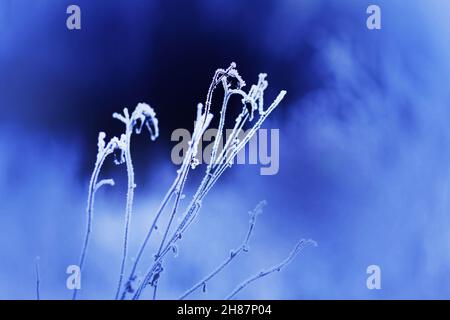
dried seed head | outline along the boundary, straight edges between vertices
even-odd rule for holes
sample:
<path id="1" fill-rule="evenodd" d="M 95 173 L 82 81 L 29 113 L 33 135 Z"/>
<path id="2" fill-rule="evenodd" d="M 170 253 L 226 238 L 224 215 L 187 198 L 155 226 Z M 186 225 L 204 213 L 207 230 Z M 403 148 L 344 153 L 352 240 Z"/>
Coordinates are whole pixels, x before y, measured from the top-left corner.
<path id="1" fill-rule="evenodd" d="M 134 128 L 136 134 L 140 134 L 143 126 L 145 125 L 149 131 L 152 142 L 159 136 L 159 132 L 158 121 L 156 114 L 153 108 L 151 108 L 148 104 L 144 103 L 139 103 L 133 113 L 130 119 L 132 128 Z"/>

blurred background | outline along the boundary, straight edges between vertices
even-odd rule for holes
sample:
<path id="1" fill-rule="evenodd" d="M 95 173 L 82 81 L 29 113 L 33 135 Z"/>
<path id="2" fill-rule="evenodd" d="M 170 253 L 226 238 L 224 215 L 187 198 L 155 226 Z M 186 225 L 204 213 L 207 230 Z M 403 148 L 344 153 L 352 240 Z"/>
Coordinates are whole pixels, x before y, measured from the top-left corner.
<path id="1" fill-rule="evenodd" d="M 283 88 L 289 93 L 265 124 L 265 128 L 280 128 L 280 167 L 277 175 L 261 176 L 257 165 L 231 167 L 208 195 L 198 219 L 180 243 L 178 258 L 168 258 L 159 285 L 159 299 L 175 298 L 219 264 L 242 241 L 248 226 L 248 212 L 263 198 L 269 202 L 257 224 L 249 252 L 237 259 L 209 285 L 206 295 L 200 291 L 191 297 L 201 299 L 220 299 L 249 276 L 284 259 L 299 238 L 313 238 L 319 247 L 306 249 L 286 269 L 249 286 L 237 296 L 246 299 L 450 299 L 450 279 L 450 2 L 443 0 L 382 1 L 306 0 L 191 0 L 118 0 L 112 1 L 0 0 L 0 299 L 35 299 L 34 258 L 40 257 L 42 299 L 70 299 L 71 293 L 66 287 L 66 266 L 78 263 L 84 234 L 85 210 L 89 178 L 95 162 L 98 131 L 106 131 L 109 137 L 123 132 L 122 124 L 110 116 L 126 107 L 133 109 L 138 102 L 148 102 L 158 113 L 161 135 L 155 143 L 145 135 L 132 137 L 137 186 L 131 231 L 130 262 L 145 234 L 158 205 L 177 173 L 170 159 L 172 131 L 178 128 L 192 129 L 197 102 L 203 102 L 214 71 L 235 61 L 249 88 L 261 72 L 267 72 L 269 84 L 265 100 L 267 104 Z M 118 185 L 98 191 L 93 231 L 79 297 L 83 299 L 113 299 L 119 272 L 126 190 L 126 168 L 108 164 L 103 177 L 113 177 Z M 366 9 L 371 3 L 381 6 L 382 30 L 368 30 Z M 66 29 L 66 8 L 73 3 L 81 7 L 81 30 Z M 375 263 L 381 267 L 381 290 L 366 289 L 367 267 Z M 199 180 L 195 173 L 186 190 L 192 192 Z M 152 250 L 148 250 L 141 273 L 152 259 Z"/>

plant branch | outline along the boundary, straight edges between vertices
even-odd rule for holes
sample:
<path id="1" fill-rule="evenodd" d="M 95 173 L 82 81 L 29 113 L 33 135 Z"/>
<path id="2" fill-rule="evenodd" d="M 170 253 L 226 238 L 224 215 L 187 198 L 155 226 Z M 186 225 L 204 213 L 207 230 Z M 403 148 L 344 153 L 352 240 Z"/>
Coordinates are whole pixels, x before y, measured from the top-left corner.
<path id="1" fill-rule="evenodd" d="M 207 167 L 205 174 L 182 218 L 163 250 L 159 249 L 154 263 L 148 270 L 143 280 L 132 298 L 137 300 L 144 289 L 155 275 L 153 274 L 161 264 L 163 258 L 177 242 L 181 239 L 182 235 L 192 223 L 199 211 L 203 199 L 225 170 L 232 165 L 232 161 L 237 154 L 249 141 L 254 135 L 268 116 L 279 104 L 286 94 L 286 91 L 282 91 L 267 109 L 263 111 L 263 95 L 264 91 L 267 87 L 266 74 L 260 74 L 258 84 L 252 86 L 248 94 L 240 89 L 246 84 L 239 75 L 233 62 L 227 70 L 221 69 L 217 70 L 208 91 L 203 115 L 209 115 L 213 92 L 220 81 L 225 91 L 220 114 L 218 133 L 212 149 L 210 162 Z M 241 128 L 247 119 L 246 112 L 249 114 L 249 119 L 253 119 L 254 112 L 258 111 L 260 116 L 249 131 L 242 140 L 236 143 L 227 143 L 227 149 L 222 150 L 219 154 L 219 159 L 226 158 L 225 163 L 216 165 L 218 145 L 221 137 L 225 121 L 226 110 L 231 94 L 238 94 L 242 96 L 243 110 L 240 115 L 236 118 L 236 122 L 240 122 L 239 125 L 235 125 L 234 130 Z M 232 88 L 231 78 L 237 80 L 236 88 Z M 244 107 L 247 103 L 251 107 L 249 111 Z M 233 131 L 232 136 L 238 134 Z M 206 123 L 206 119 L 202 123 Z"/>
<path id="2" fill-rule="evenodd" d="M 200 103 L 197 107 L 197 116 L 191 141 L 189 143 L 189 148 L 183 160 L 183 162 L 180 168 L 177 172 L 177 176 L 176 178 L 160 205 L 150 228 L 143 242 L 140 247 L 125 288 L 120 299 L 125 299 L 127 293 L 133 293 L 134 289 L 131 287 L 136 279 L 136 270 L 144 251 L 161 215 L 172 196 L 175 194 L 176 196 L 175 202 L 169 223 L 165 231 L 160 247 L 156 256 L 157 256 L 161 253 L 161 249 L 167 236 L 173 218 L 178 209 L 178 205 L 188 173 L 190 165 L 195 168 L 192 161 L 195 157 L 198 151 L 198 144 L 204 132 L 209 125 L 212 118 L 212 114 L 202 114 L 202 110 L 203 106 Z"/>
<path id="3" fill-rule="evenodd" d="M 90 180 L 89 187 L 86 214 L 87 214 L 86 231 L 79 263 L 78 266 L 82 272 L 85 260 L 90 237 L 94 212 L 95 193 L 102 186 L 108 184 L 113 186 L 112 180 L 103 180 L 97 183 L 100 172 L 106 158 L 116 150 L 118 149 L 123 150 L 124 146 L 123 140 L 113 137 L 106 146 L 104 140 L 106 136 L 105 132 L 100 132 L 98 138 L 98 149 L 97 158 L 92 175 Z M 77 295 L 78 289 L 74 289 L 72 299 L 75 300 Z"/>
<path id="4" fill-rule="evenodd" d="M 124 134 L 125 147 L 122 151 L 122 156 L 125 160 L 127 171 L 128 182 L 124 232 L 123 246 L 121 263 L 118 283 L 115 298 L 117 300 L 120 294 L 123 279 L 125 271 L 126 260 L 128 252 L 128 247 L 129 231 L 133 207 L 134 193 L 134 189 L 136 188 L 133 164 L 132 165 L 131 148 L 131 138 L 133 130 L 139 135 L 144 124 L 147 126 L 152 141 L 156 139 L 159 133 L 158 122 L 155 111 L 148 105 L 144 103 L 139 103 L 136 107 L 130 118 L 130 116 L 127 108 L 123 109 L 124 116 L 114 113 L 112 117 L 122 121 L 125 125 L 125 136 Z"/>
<path id="5" fill-rule="evenodd" d="M 287 258 L 280 263 L 274 266 L 267 270 L 263 270 L 246 280 L 235 288 L 225 299 L 229 300 L 236 296 L 243 289 L 253 282 L 266 276 L 272 273 L 280 271 L 289 264 L 302 249 L 309 245 L 317 246 L 317 243 L 315 241 L 308 239 L 310 240 L 301 239 L 297 244 L 291 252 Z"/>
<path id="6" fill-rule="evenodd" d="M 262 208 L 266 205 L 266 201 L 261 201 L 255 208 L 254 210 L 249 212 L 250 216 L 249 228 L 246 236 L 244 240 L 240 246 L 234 250 L 231 251 L 229 256 L 215 269 L 209 274 L 189 289 L 181 296 L 180 295 L 179 300 L 182 300 L 201 287 L 205 288 L 208 281 L 209 281 L 221 271 L 236 257 L 241 253 L 248 251 L 248 244 L 255 225 L 257 216 L 262 213 Z"/>

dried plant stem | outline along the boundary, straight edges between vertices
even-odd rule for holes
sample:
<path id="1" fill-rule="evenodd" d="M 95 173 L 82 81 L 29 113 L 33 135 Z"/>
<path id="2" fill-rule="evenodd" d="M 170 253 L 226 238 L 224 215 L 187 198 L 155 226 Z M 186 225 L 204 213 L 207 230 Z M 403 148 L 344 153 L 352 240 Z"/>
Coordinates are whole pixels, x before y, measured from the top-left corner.
<path id="1" fill-rule="evenodd" d="M 174 182 L 165 196 L 158 209 L 154 219 L 148 232 L 145 238 L 138 251 L 138 253 L 133 264 L 132 269 L 128 278 L 127 285 L 125 289 L 122 294 L 121 299 L 125 299 L 128 291 L 131 291 L 131 285 L 135 279 L 135 275 L 138 265 L 149 240 L 154 230 L 155 230 L 160 217 L 173 195 L 177 196 L 176 197 L 174 207 L 172 211 L 171 220 L 172 220 L 177 210 L 181 194 L 182 187 L 179 186 L 181 182 L 182 186 L 185 183 L 180 181 L 185 181 L 187 176 L 188 166 L 187 163 L 187 170 L 184 162 L 182 168 L 176 178 Z M 169 230 L 171 221 L 167 227 L 163 238 L 161 242 L 160 249 L 162 248 L 165 239 Z M 158 255 L 160 252 L 158 250 Z"/>
<path id="2" fill-rule="evenodd" d="M 197 108 L 197 116 L 193 136 L 188 151 L 185 156 L 182 164 L 180 168 L 177 172 L 177 176 L 171 187 L 169 189 L 160 205 L 150 228 L 143 242 L 140 247 L 132 268 L 127 284 L 122 294 L 121 299 L 125 299 L 127 292 L 133 293 L 132 285 L 136 278 L 136 270 L 145 249 L 152 234 L 156 227 L 160 217 L 171 198 L 175 195 L 175 200 L 172 212 L 158 251 L 155 256 L 155 260 L 160 255 L 174 217 L 178 209 L 180 198 L 182 194 L 189 170 L 192 158 L 195 156 L 201 136 L 208 126 L 212 117 L 211 115 L 205 115 L 201 113 L 202 106 L 200 103 Z M 204 118 L 207 121 L 203 121 Z"/>
<path id="3" fill-rule="evenodd" d="M 130 147 L 131 141 L 132 127 L 128 127 L 126 134 L 126 140 L 125 161 L 127 169 L 127 178 L 128 182 L 127 195 L 126 207 L 124 232 L 123 247 L 121 263 L 119 278 L 115 297 L 116 301 L 118 299 L 122 285 L 123 277 L 124 277 L 125 267 L 128 250 L 129 227 L 130 227 L 131 216 L 133 208 L 134 192 L 135 185 L 134 176 L 134 172 L 131 155 Z"/>
<path id="4" fill-rule="evenodd" d="M 213 93 L 218 83 L 222 83 L 224 90 L 224 96 L 220 113 L 218 132 L 213 145 L 210 162 L 208 165 L 203 179 L 195 193 L 181 221 L 175 229 L 165 247 L 160 246 L 154 263 L 148 270 L 143 280 L 132 298 L 138 300 L 142 292 L 149 283 L 155 283 L 150 280 L 158 275 L 154 274 L 155 270 L 161 270 L 161 266 L 163 258 L 182 236 L 194 220 L 199 211 L 203 199 L 226 169 L 231 166 L 234 158 L 237 154 L 249 141 L 254 135 L 268 116 L 279 104 L 287 92 L 282 90 L 277 97 L 272 103 L 267 110 L 263 110 L 263 93 L 267 86 L 266 75 L 260 73 L 258 84 L 253 86 L 247 94 L 241 89 L 245 84 L 235 68 L 235 64 L 233 62 L 227 70 L 220 69 L 216 72 L 208 92 L 203 115 L 208 117 Z M 238 133 L 237 129 L 242 128 L 247 119 L 252 121 L 255 110 L 258 110 L 260 116 L 249 131 L 241 141 L 235 141 L 226 144 L 227 148 L 225 148 L 218 154 L 218 149 L 222 136 L 228 103 L 230 98 L 234 93 L 242 97 L 243 108 L 241 114 L 236 118 L 236 122 L 232 136 L 236 137 Z M 237 80 L 237 85 L 235 89 L 231 88 L 230 78 Z M 245 104 L 251 104 L 250 112 Z M 222 163 L 222 159 L 226 160 Z M 163 241 L 167 235 L 165 234 Z"/>
<path id="5" fill-rule="evenodd" d="M 246 236 L 244 240 L 240 246 L 236 249 L 231 251 L 227 259 L 226 259 L 215 269 L 209 274 L 189 289 L 181 296 L 180 295 L 179 300 L 183 300 L 188 296 L 201 287 L 205 287 L 208 281 L 210 280 L 224 269 L 233 259 L 237 257 L 240 253 L 248 251 L 248 244 L 255 225 L 257 216 L 262 212 L 262 207 L 266 205 L 266 201 L 261 201 L 250 214 L 251 220 L 250 218 L 249 228 Z"/>
<path id="6" fill-rule="evenodd" d="M 287 258 L 280 263 L 274 266 L 267 270 L 263 270 L 246 280 L 235 288 L 225 299 L 229 300 L 233 298 L 242 290 L 246 287 L 253 282 L 266 276 L 272 273 L 279 271 L 288 265 L 303 248 L 309 245 L 317 246 L 316 242 L 312 240 L 307 240 L 301 239 L 297 244 L 291 252 Z"/>
<path id="7" fill-rule="evenodd" d="M 152 300 L 156 300 L 157 286 L 158 285 L 154 285 L 153 287 L 153 291 Z"/>
<path id="8" fill-rule="evenodd" d="M 86 210 L 87 214 L 86 232 L 85 235 L 84 242 L 80 259 L 78 266 L 79 266 L 80 272 L 82 272 L 84 265 L 86 255 L 90 237 L 94 212 L 94 208 L 95 194 L 98 188 L 97 183 L 100 172 L 104 162 L 109 153 L 107 152 L 102 152 L 98 156 L 90 181 L 88 193 L 87 208 Z M 78 289 L 74 289 L 72 299 L 75 300 L 77 295 Z"/>
<path id="9" fill-rule="evenodd" d="M 140 284 L 132 298 L 132 300 L 137 300 L 139 299 L 141 294 L 145 288 L 150 282 L 151 277 L 161 263 L 164 257 L 169 251 L 170 250 L 164 250 L 156 260 L 149 270 L 147 272 L 145 277 L 141 283 Z"/>
<path id="10" fill-rule="evenodd" d="M 285 91 L 282 91 L 268 109 L 261 116 L 250 130 L 250 131 L 238 144 L 235 148 L 223 149 L 224 154 L 220 156 L 220 161 L 217 162 L 217 166 L 215 167 L 214 174 L 209 177 L 209 182 L 207 186 L 200 193 L 199 197 L 203 198 L 211 189 L 218 180 L 225 170 L 232 165 L 233 160 L 237 154 L 241 151 L 254 135 L 271 112 L 277 107 L 279 103 L 284 97 L 286 93 Z M 243 117 L 244 121 L 240 127 L 241 128 L 247 118 L 247 115 L 244 110 Z M 223 163 L 221 163 L 223 157 L 226 161 Z"/>
<path id="11" fill-rule="evenodd" d="M 146 236 L 138 251 L 138 253 L 134 261 L 125 289 L 122 294 L 121 299 L 124 300 L 128 291 L 131 291 L 132 282 L 135 280 L 137 268 L 144 251 L 150 238 L 154 230 L 156 229 L 159 218 L 171 198 L 174 194 L 176 185 L 177 183 L 177 179 L 169 189 L 159 207 L 157 211 L 156 215 Z"/>
<path id="12" fill-rule="evenodd" d="M 121 264 L 118 283 L 115 297 L 116 301 L 119 297 L 125 272 L 125 268 L 128 251 L 128 242 L 131 219 L 133 207 L 134 194 L 134 190 L 136 186 L 131 154 L 131 138 L 133 130 L 139 135 L 145 123 L 149 131 L 152 142 L 159 136 L 158 120 L 154 111 L 148 104 L 143 103 L 139 103 L 131 115 L 129 113 L 127 108 L 123 108 L 123 114 L 114 113 L 113 118 L 117 119 L 125 124 L 125 135 L 122 135 L 125 147 L 122 150 L 122 160 L 126 162 L 128 183 L 125 216 L 125 220 L 123 246 Z"/>
<path id="13" fill-rule="evenodd" d="M 187 165 L 186 169 L 182 170 L 182 177 L 180 181 L 180 185 L 176 187 L 175 195 L 175 199 L 172 211 L 170 216 L 169 221 L 165 229 L 163 237 L 161 240 L 159 248 L 157 253 L 155 257 L 157 258 L 161 252 L 166 239 L 175 216 L 178 211 L 178 207 L 180 202 L 181 197 L 187 177 L 189 170 L 189 165 Z M 156 295 L 158 282 L 156 280 L 153 285 L 154 286 L 153 299 L 154 300 L 156 299 Z"/>
<path id="14" fill-rule="evenodd" d="M 40 274 L 39 261 L 39 257 L 36 257 L 35 261 L 35 265 L 36 281 L 36 296 L 37 300 L 40 300 Z"/>

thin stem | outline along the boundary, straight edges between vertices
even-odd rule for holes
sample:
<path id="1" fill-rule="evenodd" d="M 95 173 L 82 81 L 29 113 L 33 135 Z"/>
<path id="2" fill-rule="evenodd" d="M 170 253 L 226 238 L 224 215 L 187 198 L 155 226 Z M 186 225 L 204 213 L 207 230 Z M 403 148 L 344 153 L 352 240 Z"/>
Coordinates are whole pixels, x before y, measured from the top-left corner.
<path id="1" fill-rule="evenodd" d="M 156 300 L 157 286 L 155 283 L 153 291 L 152 300 Z"/>
<path id="2" fill-rule="evenodd" d="M 207 96 L 205 104 L 205 114 L 209 114 L 210 112 L 211 104 L 214 91 L 219 83 L 225 78 L 230 75 L 231 71 L 236 69 L 236 65 L 233 61 L 228 68 L 226 70 L 222 69 L 218 69 L 215 73 L 212 81 L 208 90 Z M 245 82 L 239 77 L 238 76 L 239 85 L 241 86 L 245 85 Z M 207 122 L 206 117 L 203 122 L 202 126 L 205 126 L 206 122 Z M 236 78 L 237 72 L 235 76 Z"/>
<path id="3" fill-rule="evenodd" d="M 181 167 L 178 172 L 177 177 L 166 196 L 154 220 L 151 228 L 147 234 L 146 238 L 141 246 L 131 274 L 129 278 L 127 287 L 122 294 L 122 299 L 125 299 L 127 291 L 132 293 L 131 284 L 135 279 L 134 275 L 138 264 L 144 250 L 151 236 L 153 230 L 163 210 L 171 196 L 176 192 L 177 196 L 168 226 L 165 231 L 164 236 L 157 254 L 156 257 L 157 259 L 154 265 L 150 268 L 149 272 L 153 272 L 158 263 L 158 256 L 161 256 L 163 252 L 167 253 L 173 241 L 173 237 L 169 242 L 165 249 L 161 250 L 162 249 L 173 219 L 178 207 L 178 202 L 182 193 L 189 169 L 191 159 L 194 157 L 197 151 L 199 141 L 211 121 L 212 115 L 207 113 L 202 113 L 202 106 L 200 103 L 197 107 L 197 117 L 192 138 L 190 142 L 188 151 L 185 156 Z M 149 281 L 151 274 L 147 273 L 143 282 L 140 283 L 137 290 L 134 295 L 133 298 L 139 297 L 140 293 Z"/>
<path id="4" fill-rule="evenodd" d="M 265 74 L 260 74 L 258 85 L 253 86 L 247 94 L 240 89 L 246 84 L 235 69 L 235 65 L 233 62 L 227 70 L 221 69 L 217 70 L 208 91 L 204 112 L 205 117 L 200 127 L 203 128 L 206 124 L 210 109 L 213 93 L 218 83 L 222 82 L 224 89 L 224 97 L 220 114 L 219 127 L 219 132 L 213 145 L 213 149 L 211 155 L 211 160 L 206 169 L 205 174 L 190 203 L 181 221 L 175 229 L 170 239 L 162 250 L 167 235 L 165 234 L 162 244 L 158 250 L 159 254 L 153 264 L 148 270 L 143 280 L 132 298 L 138 300 L 142 292 L 149 283 L 155 271 L 162 261 L 164 257 L 174 244 L 178 241 L 194 220 L 198 213 L 203 199 L 222 174 L 232 163 L 232 161 L 236 155 L 248 142 L 260 127 L 269 114 L 276 108 L 287 92 L 281 91 L 280 93 L 267 110 L 263 110 L 263 92 L 267 86 L 267 81 L 265 81 Z M 216 165 L 217 149 L 225 121 L 225 115 L 229 99 L 232 94 L 239 94 L 243 97 L 242 101 L 245 106 L 246 102 L 251 104 L 251 108 L 250 120 L 252 119 L 254 110 L 258 109 L 260 117 L 253 126 L 243 140 L 236 145 L 227 144 L 228 149 L 222 150 L 219 154 L 219 159 L 226 158 L 225 163 Z M 238 79 L 238 85 L 236 89 L 231 88 L 228 77 Z M 247 119 L 247 116 L 242 122 L 243 114 L 242 112 L 235 121 L 242 121 L 236 128 L 241 128 Z M 173 222 L 171 218 L 169 225 Z M 200 132 L 200 137 L 204 130 Z M 226 156 L 230 153 L 230 157 Z"/>
<path id="5" fill-rule="evenodd" d="M 166 227 L 163 237 L 161 241 L 160 246 L 156 255 L 157 257 L 161 252 L 166 239 L 172 223 L 175 215 L 177 213 L 180 200 L 184 187 L 189 170 L 189 166 L 187 166 L 183 173 L 181 180 L 180 186 L 176 188 L 176 196 L 174 204 L 168 224 Z"/>
<path id="6" fill-rule="evenodd" d="M 244 240 L 240 246 L 236 249 L 231 251 L 230 255 L 215 269 L 209 274 L 189 289 L 181 296 L 180 295 L 179 300 L 183 300 L 184 299 L 199 288 L 206 286 L 207 282 L 219 273 L 236 257 L 242 252 L 248 252 L 248 244 L 256 222 L 256 217 L 262 212 L 262 208 L 266 203 L 265 201 L 261 201 L 255 208 L 251 213 L 251 217 L 249 225 L 249 229 Z"/>
<path id="7" fill-rule="evenodd" d="M 227 139 L 227 141 L 224 147 L 221 152 L 217 158 L 214 169 L 215 168 L 221 164 L 224 159 L 224 155 L 225 156 L 227 151 L 229 150 L 230 146 L 238 136 L 242 129 L 249 116 L 248 112 L 245 110 L 244 112 L 239 115 L 236 122 L 231 134 Z"/>
<path id="8" fill-rule="evenodd" d="M 250 130 L 250 131 L 236 147 L 232 148 L 226 149 L 224 157 L 226 160 L 226 162 L 217 167 L 213 174 L 210 182 L 204 189 L 200 195 L 201 199 L 207 194 L 223 173 L 227 167 L 231 166 L 232 162 L 235 157 L 245 146 L 259 129 L 264 121 L 277 106 L 284 97 L 286 93 L 285 91 L 281 91 L 280 93 L 271 105 L 261 116 Z M 231 155 L 227 156 L 229 151 Z"/>
<path id="9" fill-rule="evenodd" d="M 211 154 L 210 164 L 208 165 L 206 174 L 207 173 L 208 174 L 215 164 L 217 151 L 218 149 L 219 142 L 221 141 L 223 132 L 223 128 L 225 124 L 227 106 L 231 95 L 230 95 L 226 89 L 225 88 L 225 93 L 224 98 L 222 104 L 222 108 L 220 112 L 220 119 L 218 128 L 217 135 L 214 142 Z"/>
<path id="10" fill-rule="evenodd" d="M 127 283 L 127 287 L 131 287 L 132 283 L 135 279 L 136 270 L 144 251 L 151 236 L 156 227 L 159 218 L 170 199 L 174 193 L 177 182 L 176 179 L 169 189 L 159 207 L 151 225 L 151 227 L 147 233 L 145 238 L 139 249 L 138 253 L 132 267 Z M 131 290 L 131 288 L 126 288 L 123 292 L 121 298 L 123 300 L 126 298 L 127 290 Z"/>
<path id="11" fill-rule="evenodd" d="M 124 155 L 127 168 L 128 181 L 127 198 L 125 218 L 125 224 L 123 250 L 120 273 L 115 299 L 119 298 L 125 271 L 125 267 L 128 250 L 128 245 L 129 231 L 131 220 L 133 206 L 134 190 L 136 188 L 131 153 L 131 137 L 134 129 L 135 133 L 140 135 L 143 125 L 145 124 L 149 131 L 151 140 L 153 141 L 159 136 L 158 120 L 154 111 L 148 104 L 143 103 L 139 103 L 131 115 L 129 113 L 127 108 L 123 108 L 123 115 L 116 113 L 113 114 L 113 118 L 117 119 L 124 123 L 126 128 L 124 138 L 125 147 L 122 154 Z M 122 296 L 122 299 L 125 298 L 127 288 L 132 285 L 129 280 Z M 129 279 L 133 279 L 136 266 L 134 265 Z M 150 235 L 154 227 L 154 226 L 151 227 Z M 142 253 L 140 250 L 139 254 L 139 258 Z M 148 239 L 143 242 L 146 244 Z M 136 261 L 136 265 L 140 261 Z"/>
<path id="12" fill-rule="evenodd" d="M 135 300 L 139 299 L 140 296 L 143 291 L 148 284 L 149 284 L 151 276 L 161 263 L 165 255 L 167 254 L 168 250 L 164 249 L 161 253 L 159 257 L 152 266 L 147 272 L 145 277 L 142 282 L 141 282 L 132 299 Z"/>
<path id="13" fill-rule="evenodd" d="M 288 265 L 303 248 L 309 245 L 317 246 L 316 242 L 312 240 L 307 240 L 301 239 L 297 244 L 291 252 L 287 258 L 280 263 L 274 266 L 267 270 L 263 270 L 246 280 L 235 288 L 225 299 L 229 300 L 236 296 L 243 289 L 253 282 L 266 276 L 279 271 Z"/>
<path id="14" fill-rule="evenodd" d="M 135 279 L 135 275 L 137 267 L 147 244 L 151 236 L 162 213 L 169 201 L 173 194 L 176 194 L 175 204 L 172 212 L 171 219 L 168 226 L 165 231 L 164 236 L 159 249 L 157 255 L 159 255 L 162 247 L 167 236 L 168 231 L 170 227 L 170 224 L 177 210 L 179 201 L 187 175 L 189 168 L 189 162 L 192 155 L 192 147 L 186 155 L 182 165 L 178 174 L 175 180 L 161 203 L 158 210 L 156 215 L 152 223 L 151 227 L 139 249 L 138 254 L 133 265 L 132 270 L 128 279 L 127 286 L 122 294 L 121 299 L 125 299 L 127 291 L 131 291 L 131 284 Z M 180 180 L 182 186 L 179 188 Z"/>
<path id="15" fill-rule="evenodd" d="M 92 223 L 94 212 L 94 204 L 97 182 L 100 171 L 103 165 L 104 161 L 108 154 L 108 152 L 102 152 L 99 156 L 96 162 L 90 181 L 88 194 L 87 207 L 86 211 L 87 215 L 86 232 L 83 246 L 79 264 L 80 273 L 83 269 L 84 264 L 88 246 L 91 232 Z M 78 289 L 74 289 L 72 299 L 75 300 L 77 295 Z"/>
<path id="16" fill-rule="evenodd" d="M 169 231 L 174 218 L 178 210 L 178 206 L 180 201 L 180 198 L 184 188 L 184 185 L 186 181 L 189 169 L 189 164 L 184 171 L 184 174 L 181 180 L 181 187 L 177 188 L 175 201 L 170 218 L 168 224 L 166 228 L 157 253 L 156 256 L 157 257 L 159 256 L 161 252 Z M 153 300 L 157 299 L 156 298 L 156 294 L 157 290 L 158 282 L 155 282 L 154 285 Z"/>
<path id="17" fill-rule="evenodd" d="M 267 110 L 264 112 L 251 129 L 250 131 L 244 138 L 236 147 L 228 149 L 225 154 L 226 162 L 214 170 L 214 173 L 205 176 L 203 180 L 201 185 L 197 191 L 193 202 L 197 201 L 201 201 L 204 197 L 218 180 L 227 167 L 230 166 L 232 161 L 237 154 L 249 141 L 261 126 L 264 121 L 277 106 L 284 97 L 287 91 L 281 91 L 277 97 Z M 181 228 L 186 224 L 186 221 L 183 221 L 175 232 L 176 233 L 180 232 Z M 190 219 L 189 213 L 184 220 Z M 230 152 L 230 156 L 227 157 L 228 152 Z"/>
<path id="18" fill-rule="evenodd" d="M 40 300 L 40 275 L 39 262 L 39 258 L 38 256 L 35 260 L 35 264 L 36 280 L 36 294 L 37 300 Z"/>
<path id="19" fill-rule="evenodd" d="M 234 251 L 215 269 L 209 274 L 201 280 L 196 284 L 186 291 L 183 295 L 178 298 L 179 300 L 183 300 L 184 299 L 195 291 L 199 288 L 205 286 L 208 281 L 210 280 L 219 273 L 238 255 L 243 251 L 243 247 L 242 245 Z"/>
<path id="20" fill-rule="evenodd" d="M 127 171 L 128 181 L 127 197 L 125 219 L 124 238 L 123 245 L 123 249 L 119 279 L 116 293 L 115 298 L 117 300 L 119 296 L 121 288 L 124 275 L 126 261 L 128 249 L 128 244 L 129 230 L 130 224 L 133 205 L 135 183 L 134 178 L 134 171 L 132 161 L 130 148 L 132 131 L 133 129 L 132 124 L 128 124 L 126 132 L 126 146 L 125 155 Z"/>

